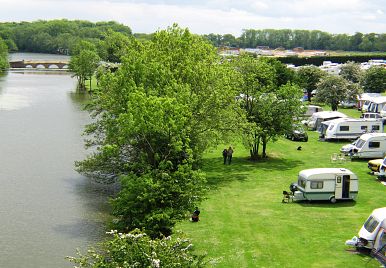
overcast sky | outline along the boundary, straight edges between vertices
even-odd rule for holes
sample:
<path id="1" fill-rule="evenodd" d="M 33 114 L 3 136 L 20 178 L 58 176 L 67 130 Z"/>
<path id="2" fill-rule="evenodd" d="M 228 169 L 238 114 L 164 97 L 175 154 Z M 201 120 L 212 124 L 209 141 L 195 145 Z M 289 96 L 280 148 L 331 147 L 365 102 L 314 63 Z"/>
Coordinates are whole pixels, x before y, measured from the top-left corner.
<path id="1" fill-rule="evenodd" d="M 230 33 L 236 36 L 240 35 L 243 29 L 297 29 L 320 30 L 332 33 L 345 33 L 352 34 L 356 32 L 368 33 L 372 32 L 379 33 L 386 33 L 386 0 L 261 0 L 257 1 L 249 0 L 199 0 L 193 1 L 179 0 L 53 0 L 0 0 L 0 21 L 32 21 L 40 19 L 47 20 L 60 18 L 89 20 L 94 22 L 112 20 L 128 25 L 136 33 L 150 33 L 171 25 L 175 22 L 182 27 L 187 27 L 194 33 L 200 34 L 211 33 Z"/>

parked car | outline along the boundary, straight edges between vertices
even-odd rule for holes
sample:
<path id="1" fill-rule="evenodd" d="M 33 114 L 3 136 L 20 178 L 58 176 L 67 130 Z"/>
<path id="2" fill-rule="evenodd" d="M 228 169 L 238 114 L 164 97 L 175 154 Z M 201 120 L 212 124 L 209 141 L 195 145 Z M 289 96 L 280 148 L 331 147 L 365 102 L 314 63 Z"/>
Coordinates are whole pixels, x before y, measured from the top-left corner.
<path id="1" fill-rule="evenodd" d="M 356 140 L 350 144 L 347 144 L 341 147 L 340 152 L 344 154 L 345 155 L 349 155 L 353 148 L 354 150 L 355 146 L 355 145 L 357 141 L 357 140 Z"/>
<path id="2" fill-rule="evenodd" d="M 342 101 L 339 103 L 339 107 L 340 106 L 344 108 L 353 108 L 357 106 L 357 102 L 351 101 Z"/>
<path id="3" fill-rule="evenodd" d="M 373 119 L 382 120 L 382 116 L 378 113 L 366 112 L 367 113 L 363 113 L 360 117 L 360 118 L 367 119 Z"/>
<path id="4" fill-rule="evenodd" d="M 307 133 L 301 125 L 293 125 L 293 127 L 292 131 L 287 132 L 285 135 L 286 138 L 291 140 L 294 141 L 303 141 L 307 142 L 308 141 L 308 137 Z"/>
<path id="5" fill-rule="evenodd" d="M 373 159 L 368 161 L 368 168 L 373 172 L 380 172 L 380 168 L 384 160 L 385 159 Z"/>

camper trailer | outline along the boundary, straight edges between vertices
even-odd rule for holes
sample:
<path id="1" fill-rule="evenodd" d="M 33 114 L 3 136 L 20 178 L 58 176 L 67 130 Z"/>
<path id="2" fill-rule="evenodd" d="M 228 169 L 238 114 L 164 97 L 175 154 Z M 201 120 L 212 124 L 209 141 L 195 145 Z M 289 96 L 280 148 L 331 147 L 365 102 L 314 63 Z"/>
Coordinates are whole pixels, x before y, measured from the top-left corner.
<path id="1" fill-rule="evenodd" d="M 383 124 L 381 120 L 368 120 L 364 119 L 342 118 L 331 120 L 330 121 L 322 122 L 323 125 L 327 125 L 320 128 L 321 133 L 323 137 L 327 140 L 338 139 L 355 139 L 363 134 L 368 132 L 377 133 L 383 133 Z"/>
<path id="2" fill-rule="evenodd" d="M 335 203 L 338 199 L 349 199 L 356 200 L 358 193 L 358 179 L 356 175 L 348 169 L 342 168 L 316 168 L 312 169 L 307 169 L 299 172 L 297 183 L 293 183 L 290 185 L 290 189 L 293 194 L 293 199 L 298 201 L 303 200 L 330 200 L 331 203 Z"/>
<path id="3" fill-rule="evenodd" d="M 358 234 L 359 238 L 355 236 L 350 240 L 346 240 L 346 245 L 353 246 L 360 248 L 367 248 L 372 251 L 372 255 L 378 259 L 383 265 L 386 265 L 386 207 L 382 207 L 374 210 L 365 222 L 361 228 Z"/>
<path id="4" fill-rule="evenodd" d="M 322 122 L 331 120 L 339 118 L 343 118 L 348 117 L 344 114 L 336 111 L 321 111 L 323 112 L 318 112 L 314 113 L 311 117 L 306 123 L 306 124 L 310 130 L 316 130 L 320 127 Z"/>
<path id="5" fill-rule="evenodd" d="M 360 136 L 357 140 L 355 144 L 349 153 L 353 158 L 384 158 L 386 151 L 386 133 L 367 133 Z"/>

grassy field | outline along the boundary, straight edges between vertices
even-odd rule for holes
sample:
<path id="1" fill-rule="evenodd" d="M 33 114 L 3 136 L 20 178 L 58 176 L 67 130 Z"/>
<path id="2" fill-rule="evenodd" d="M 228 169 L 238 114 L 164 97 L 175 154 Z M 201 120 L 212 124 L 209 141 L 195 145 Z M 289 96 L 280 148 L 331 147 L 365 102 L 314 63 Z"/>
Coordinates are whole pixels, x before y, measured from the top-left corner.
<path id="1" fill-rule="evenodd" d="M 366 255 L 354 253 L 344 242 L 356 235 L 364 222 L 373 209 L 386 205 L 386 188 L 376 178 L 368 173 L 367 160 L 361 160 L 343 163 L 330 163 L 331 154 L 339 151 L 340 146 L 349 142 L 318 142 L 318 132 L 309 132 L 309 142 L 294 142 L 283 138 L 268 145 L 268 159 L 257 162 L 248 161 L 248 151 L 236 141 L 233 145 L 235 149 L 232 165 L 223 165 L 221 153 L 224 145 L 206 154 L 203 169 L 206 173 L 210 190 L 205 201 L 200 205 L 201 213 L 199 223 L 193 223 L 186 221 L 179 224 L 175 228 L 186 233 L 192 240 L 198 253 L 207 254 L 207 258 L 211 260 L 208 267 L 380 267 L 379 263 Z M 346 167 L 359 176 L 359 196 L 356 202 L 338 202 L 334 204 L 327 202 L 306 202 L 282 203 L 282 191 L 287 190 L 291 182 L 297 181 L 297 175 L 300 170 L 318 167 Z M 359 117 L 359 111 L 343 109 L 339 110 L 351 116 Z M 298 146 L 303 146 L 301 151 L 296 150 Z"/>

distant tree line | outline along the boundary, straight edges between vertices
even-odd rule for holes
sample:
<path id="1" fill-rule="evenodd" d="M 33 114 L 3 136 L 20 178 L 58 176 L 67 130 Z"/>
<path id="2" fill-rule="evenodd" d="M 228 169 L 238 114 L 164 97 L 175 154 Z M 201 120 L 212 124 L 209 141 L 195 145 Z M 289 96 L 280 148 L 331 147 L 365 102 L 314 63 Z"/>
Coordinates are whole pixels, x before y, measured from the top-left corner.
<path id="1" fill-rule="evenodd" d="M 143 33 L 132 33 L 130 27 L 124 25 L 113 21 L 95 23 L 82 20 L 71 20 L 62 19 L 49 21 L 41 20 L 30 22 L 10 22 L 0 23 L 0 37 L 4 40 L 10 51 L 53 53 L 71 54 L 76 44 L 81 40 L 89 41 L 95 44 L 105 37 L 105 33 L 109 29 L 114 32 L 118 32 L 128 36 L 132 35 L 140 41 L 149 41 L 153 37 L 154 33 L 149 34 Z M 344 34 L 333 34 L 317 30 L 299 30 L 283 29 L 279 30 L 269 29 L 245 29 L 239 37 L 229 34 L 217 34 L 213 33 L 202 36 L 209 41 L 216 47 L 229 47 L 252 48 L 259 46 L 266 46 L 272 48 L 276 48 L 281 47 L 287 49 L 298 47 L 306 49 L 338 50 L 349 51 L 386 51 L 386 33 L 379 34 L 375 33 L 362 34 L 358 32 L 352 35 Z"/>
<path id="2" fill-rule="evenodd" d="M 240 37 L 236 37 L 230 34 L 221 35 L 212 33 L 204 36 L 207 39 L 216 47 L 228 46 L 229 47 L 252 48 L 259 46 L 267 46 L 271 48 L 275 48 L 282 47 L 286 49 L 291 49 L 297 47 L 301 47 L 305 49 L 337 50 L 350 51 L 386 51 L 386 33 L 379 34 L 375 33 L 363 34 L 358 32 L 353 35 L 343 34 L 333 34 L 317 30 L 302 30 L 280 29 L 282 30 L 266 29 L 259 30 L 251 29 L 244 29 Z"/>
<path id="3" fill-rule="evenodd" d="M 131 35 L 131 28 L 113 21 L 105 22 L 99 22 L 95 23 L 81 20 L 74 20 L 72 21 L 64 19 L 47 21 L 41 20 L 33 22 L 12 22 L 0 23 L 0 38 L 3 39 L 10 52 L 20 51 L 25 52 L 51 53 L 58 54 L 71 54 L 76 45 L 82 40 L 90 41 L 95 44 L 105 37 L 107 31 L 119 32 L 126 35 Z"/>

